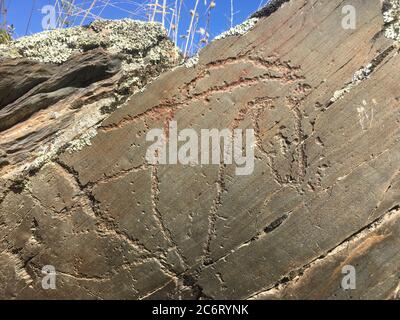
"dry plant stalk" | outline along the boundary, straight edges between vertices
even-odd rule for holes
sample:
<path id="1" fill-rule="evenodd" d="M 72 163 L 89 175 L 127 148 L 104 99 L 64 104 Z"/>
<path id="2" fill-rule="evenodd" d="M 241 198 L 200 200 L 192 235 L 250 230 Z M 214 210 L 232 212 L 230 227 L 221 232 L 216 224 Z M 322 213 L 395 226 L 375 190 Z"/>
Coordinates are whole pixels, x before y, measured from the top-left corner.
<path id="1" fill-rule="evenodd" d="M 5 30 L 7 30 L 7 11 L 5 3 L 5 0 L 0 0 L 0 10 L 1 20 L 0 29 Z"/>
<path id="2" fill-rule="evenodd" d="M 231 0 L 230 3 L 231 4 L 230 9 L 231 9 L 230 14 L 230 27 L 233 28 L 234 12 L 234 7 L 233 0 Z"/>
<path id="3" fill-rule="evenodd" d="M 162 13 L 162 23 L 163 27 L 165 27 L 165 23 L 166 13 L 167 4 L 166 0 L 163 0 Z"/>
<path id="4" fill-rule="evenodd" d="M 184 52 L 184 56 L 187 57 L 188 57 L 188 51 L 192 32 L 195 32 L 195 30 L 193 30 L 193 26 L 196 16 L 199 0 L 196 0 L 195 4 L 194 9 L 190 11 L 191 17 L 187 35 L 185 48 Z"/>
<path id="5" fill-rule="evenodd" d="M 87 17 L 95 5 L 97 1 L 98 0 L 93 0 L 89 8 L 87 9 L 85 14 L 81 21 L 80 25 L 81 27 L 84 23 Z"/>

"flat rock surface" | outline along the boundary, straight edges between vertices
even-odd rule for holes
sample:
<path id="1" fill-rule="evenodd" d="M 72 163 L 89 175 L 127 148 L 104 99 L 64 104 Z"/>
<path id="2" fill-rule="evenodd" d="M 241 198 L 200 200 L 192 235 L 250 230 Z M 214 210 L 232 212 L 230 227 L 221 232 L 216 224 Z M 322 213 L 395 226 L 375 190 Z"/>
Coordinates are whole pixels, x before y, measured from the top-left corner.
<path id="1" fill-rule="evenodd" d="M 199 60 L 164 73 L 101 123 L 87 146 L 76 150 L 65 150 L 26 177 L 15 181 L 5 180 L 0 185 L 0 222 L 1 247 L 0 298 L 122 299 L 338 299 L 398 299 L 400 278 L 400 147 L 399 107 L 400 57 L 395 37 L 389 31 L 394 22 L 385 22 L 382 0 L 352 0 L 357 13 L 357 29 L 343 29 L 342 24 L 344 2 L 339 0 L 292 1 L 274 1 L 275 7 L 261 11 L 254 26 L 244 34 L 233 34 L 215 41 L 200 52 Z M 171 120 L 177 121 L 178 129 L 255 129 L 255 172 L 246 176 L 235 175 L 235 165 L 150 165 L 145 158 L 147 147 L 146 134 L 153 128 L 166 128 Z M 53 265 L 57 272 L 57 290 L 43 290 L 41 268 L 46 265 Z M 357 272 L 357 287 L 353 290 L 342 290 L 342 267 L 353 265 Z M 25 61 L 27 68 L 35 68 L 42 78 L 51 79 L 54 69 L 46 70 Z M 0 104 L 10 103 L 11 98 L 0 95 Z M 21 85 L 21 92 L 30 89 Z"/>

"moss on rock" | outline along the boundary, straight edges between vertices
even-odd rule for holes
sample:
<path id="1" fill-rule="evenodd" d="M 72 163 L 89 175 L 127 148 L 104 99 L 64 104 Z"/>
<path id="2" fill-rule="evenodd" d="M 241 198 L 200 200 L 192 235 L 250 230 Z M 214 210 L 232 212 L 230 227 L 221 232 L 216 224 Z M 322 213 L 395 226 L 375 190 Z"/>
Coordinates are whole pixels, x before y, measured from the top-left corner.
<path id="1" fill-rule="evenodd" d="M 101 47 L 114 54 L 126 54 L 126 60 L 139 59 L 143 59 L 149 52 L 151 55 L 148 60 L 158 63 L 168 62 L 170 60 L 175 63 L 180 57 L 179 51 L 167 37 L 166 31 L 160 24 L 154 23 L 150 23 L 128 19 L 120 20 L 97 20 L 88 26 L 76 27 L 46 31 L 19 39 L 11 42 L 1 48 L 0 56 L 7 57 L 24 57 L 43 62 L 55 63 L 59 64 L 64 62 L 73 54 L 82 52 Z"/>

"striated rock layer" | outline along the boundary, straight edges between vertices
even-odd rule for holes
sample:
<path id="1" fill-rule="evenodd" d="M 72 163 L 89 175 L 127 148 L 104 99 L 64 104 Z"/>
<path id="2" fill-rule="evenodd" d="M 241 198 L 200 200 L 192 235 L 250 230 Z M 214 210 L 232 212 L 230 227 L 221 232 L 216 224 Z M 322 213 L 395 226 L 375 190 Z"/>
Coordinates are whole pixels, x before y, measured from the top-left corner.
<path id="1" fill-rule="evenodd" d="M 22 38 L 9 44 L 0 46 L 0 144 L 0 172 L 4 175 L 11 176 L 40 167 L 44 162 L 58 153 L 60 149 L 67 147 L 77 149 L 83 147 L 94 133 L 94 128 L 111 112 L 122 105 L 131 94 L 140 91 L 144 86 L 163 72 L 177 65 L 181 59 L 179 51 L 167 37 L 165 30 L 159 25 L 125 19 L 117 21 L 96 21 L 89 26 L 43 32 L 32 36 Z"/>
<path id="2" fill-rule="evenodd" d="M 357 29 L 342 28 L 342 0 L 277 0 L 253 16 L 251 21 L 229 32 L 203 49 L 198 58 L 163 74 L 106 118 L 87 139 L 86 147 L 60 149 L 54 157 L 43 161 L 26 175 L 5 179 L 0 187 L 1 251 L 0 294 L 1 298 L 166 299 L 321 299 L 398 298 L 400 269 L 400 145 L 399 108 L 400 58 L 396 26 L 399 22 L 397 0 L 351 1 L 357 12 Z M 6 60 L 0 68 L 15 65 L 24 71 L 4 83 L 19 83 L 17 96 L 0 95 L 1 141 L 6 165 L 2 172 L 7 173 L 29 157 L 32 144 L 18 138 L 37 116 L 49 117 L 57 99 L 72 99 L 76 93 L 69 90 L 94 82 L 104 83 L 115 77 L 118 64 L 105 58 L 104 49 L 95 49 L 70 58 L 58 67 L 51 68 L 25 60 Z M 153 128 L 166 128 L 171 120 L 177 121 L 179 129 L 255 129 L 255 171 L 249 176 L 236 176 L 235 165 L 151 165 L 144 160 L 147 148 L 146 134 Z M 57 272 L 57 290 L 42 290 L 42 268 L 45 264 L 54 266 Z M 342 290 L 342 267 L 351 264 L 357 271 L 357 287 L 353 290 Z M 92 61 L 88 79 L 69 76 L 75 69 L 85 68 L 84 59 Z M 90 90 L 102 90 L 103 86 L 98 84 Z M 45 80 L 31 88 L 38 78 Z M 9 144 L 3 141 L 7 133 Z"/>

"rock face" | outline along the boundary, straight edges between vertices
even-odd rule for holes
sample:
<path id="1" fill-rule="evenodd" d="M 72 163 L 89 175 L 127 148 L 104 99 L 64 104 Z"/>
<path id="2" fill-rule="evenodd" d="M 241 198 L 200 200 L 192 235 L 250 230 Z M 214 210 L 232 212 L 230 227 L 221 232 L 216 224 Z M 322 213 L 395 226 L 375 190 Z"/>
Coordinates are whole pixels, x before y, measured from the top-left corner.
<path id="1" fill-rule="evenodd" d="M 94 128 L 111 112 L 124 103 L 131 94 L 139 91 L 149 82 L 161 73 L 177 65 L 181 60 L 179 52 L 160 25 L 128 20 L 118 21 L 95 21 L 91 26 L 49 31 L 20 39 L 7 45 L 0 46 L 0 125 L 0 154 L 4 155 L 0 161 L 0 171 L 2 175 L 13 176 L 21 171 L 25 171 L 40 167 L 44 162 L 66 147 L 81 148 L 93 133 Z"/>
<path id="2" fill-rule="evenodd" d="M 63 64 L 53 67 L 24 59 L 3 61 L 1 68 L 22 68 L 18 74 L 0 82 L 0 89 L 15 82 L 19 90 L 14 95 L 0 94 L 1 140 L 4 179 L 0 187 L 1 251 L 0 294 L 1 298 L 166 299 L 320 299 L 399 298 L 400 268 L 400 117 L 399 108 L 400 58 L 398 47 L 399 0 L 352 1 L 357 19 L 355 30 L 343 28 L 343 0 L 289 1 L 276 1 L 253 16 L 252 20 L 210 44 L 195 59 L 162 75 L 108 116 L 78 148 L 75 143 L 42 161 L 25 175 L 9 178 L 9 173 L 24 165 L 42 139 L 54 139 L 55 130 L 28 129 L 38 124 L 34 117 L 50 117 L 51 109 L 66 98 L 72 106 L 91 97 L 77 90 L 114 92 L 119 63 L 99 48 L 69 57 Z M 253 174 L 241 176 L 235 174 L 235 165 L 154 165 L 147 162 L 145 156 L 149 146 L 146 135 L 153 128 L 166 128 L 173 119 L 180 129 L 253 129 L 255 134 L 255 164 Z M 57 289 L 42 289 L 42 268 L 49 265 L 55 267 Z M 356 289 L 342 290 L 344 266 L 353 266 L 356 272 Z M 74 72 L 91 67 L 86 77 L 73 77 Z M 29 141 L 19 138 L 25 130 L 32 130 Z"/>

